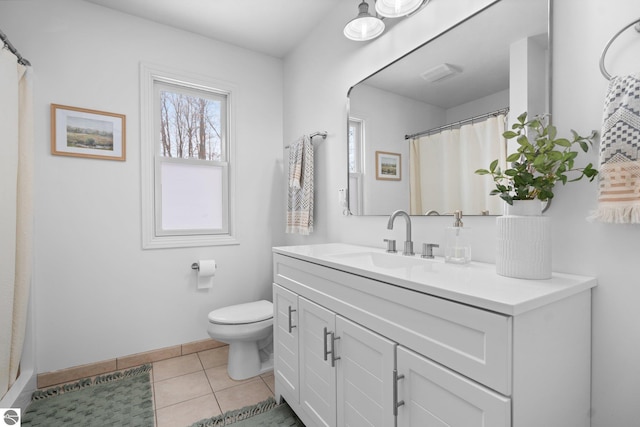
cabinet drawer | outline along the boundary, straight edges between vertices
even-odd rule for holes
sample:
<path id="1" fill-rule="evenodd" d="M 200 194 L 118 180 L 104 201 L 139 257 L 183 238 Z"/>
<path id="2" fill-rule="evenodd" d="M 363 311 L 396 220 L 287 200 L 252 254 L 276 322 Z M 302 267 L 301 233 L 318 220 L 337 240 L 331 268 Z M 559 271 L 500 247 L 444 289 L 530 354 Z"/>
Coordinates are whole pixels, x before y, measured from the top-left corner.
<path id="1" fill-rule="evenodd" d="M 398 399 L 403 402 L 398 411 L 398 425 L 411 427 L 438 426 L 463 427 L 507 427 L 511 425 L 510 399 L 500 395 L 441 366 L 411 351 L 399 346 L 397 350 L 398 390 Z"/>
<path id="2" fill-rule="evenodd" d="M 511 350 L 512 322 L 511 317 L 468 306 L 319 265 L 276 254 L 274 258 L 274 282 L 312 300 L 319 304 L 423 355 L 503 394 L 511 395 Z"/>

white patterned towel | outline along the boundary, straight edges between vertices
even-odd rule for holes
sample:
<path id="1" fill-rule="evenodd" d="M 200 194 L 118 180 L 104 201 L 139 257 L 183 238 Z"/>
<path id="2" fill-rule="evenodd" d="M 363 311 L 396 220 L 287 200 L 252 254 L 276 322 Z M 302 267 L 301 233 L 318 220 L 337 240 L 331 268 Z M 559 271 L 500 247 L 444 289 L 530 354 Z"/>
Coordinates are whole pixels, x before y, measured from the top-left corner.
<path id="1" fill-rule="evenodd" d="M 306 135 L 290 145 L 289 156 L 289 167 L 287 209 L 287 218 L 286 233 L 298 233 L 304 235 L 309 235 L 313 230 L 314 175 L 314 151 L 310 137 Z"/>
<path id="2" fill-rule="evenodd" d="M 609 223 L 640 223 L 640 160 L 638 156 L 638 152 L 640 145 L 640 72 L 632 75 L 611 78 L 607 95 L 605 100 L 600 150 L 599 191 L 598 208 L 588 219 Z"/>

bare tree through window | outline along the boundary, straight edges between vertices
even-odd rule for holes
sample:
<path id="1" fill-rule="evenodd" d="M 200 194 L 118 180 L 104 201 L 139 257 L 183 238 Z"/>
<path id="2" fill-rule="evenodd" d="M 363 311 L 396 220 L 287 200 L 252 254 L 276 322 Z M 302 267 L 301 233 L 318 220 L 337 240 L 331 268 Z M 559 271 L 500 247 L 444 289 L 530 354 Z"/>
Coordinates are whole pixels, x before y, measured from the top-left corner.
<path id="1" fill-rule="evenodd" d="M 166 91 L 160 91 L 160 134 L 161 148 L 160 152 L 162 156 L 167 157 L 216 161 L 223 161 L 222 144 L 222 101 Z"/>

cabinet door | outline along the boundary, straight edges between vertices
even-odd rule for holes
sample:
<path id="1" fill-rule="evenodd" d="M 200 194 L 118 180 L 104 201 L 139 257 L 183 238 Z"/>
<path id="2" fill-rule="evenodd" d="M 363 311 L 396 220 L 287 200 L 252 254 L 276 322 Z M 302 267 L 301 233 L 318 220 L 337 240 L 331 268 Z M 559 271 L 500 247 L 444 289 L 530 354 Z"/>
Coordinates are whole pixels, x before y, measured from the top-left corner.
<path id="1" fill-rule="evenodd" d="M 487 427 L 510 427 L 510 400 L 405 348 L 399 346 L 397 350 L 398 390 L 398 400 L 405 403 L 398 409 L 398 426 L 425 427 Z"/>
<path id="2" fill-rule="evenodd" d="M 298 345 L 298 297 L 295 293 L 274 284 L 273 289 L 274 317 L 274 373 L 277 379 L 276 390 L 277 397 L 283 396 L 290 403 L 299 403 Z"/>
<path id="3" fill-rule="evenodd" d="M 393 372 L 395 365 L 395 343 L 340 316 L 336 316 L 336 327 L 338 340 L 336 342 L 336 356 L 340 358 L 336 363 L 337 371 L 337 423 L 338 427 L 349 426 L 365 426 L 392 427 L 395 423 L 395 418 L 393 412 Z"/>
<path id="4" fill-rule="evenodd" d="M 303 410 L 318 426 L 336 426 L 336 376 L 335 369 L 332 365 L 332 354 L 326 354 L 333 349 L 333 342 L 331 342 L 331 333 L 335 334 L 335 317 L 334 313 L 300 296 L 298 300 L 299 316 L 300 383 L 300 403 Z"/>

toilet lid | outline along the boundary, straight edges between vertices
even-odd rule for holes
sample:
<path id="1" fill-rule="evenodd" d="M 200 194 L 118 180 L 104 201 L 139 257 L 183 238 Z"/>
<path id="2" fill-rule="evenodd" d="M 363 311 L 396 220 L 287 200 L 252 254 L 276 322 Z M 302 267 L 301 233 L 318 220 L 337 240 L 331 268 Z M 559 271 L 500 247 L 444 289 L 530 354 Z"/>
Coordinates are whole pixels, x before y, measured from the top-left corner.
<path id="1" fill-rule="evenodd" d="M 209 322 L 221 324 L 242 324 L 258 322 L 269 319 L 273 317 L 273 306 L 270 301 L 262 300 L 253 302 L 230 306 L 221 308 L 210 312 L 208 316 Z"/>

